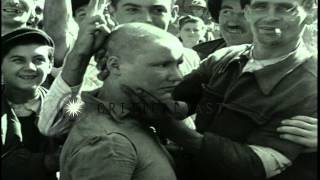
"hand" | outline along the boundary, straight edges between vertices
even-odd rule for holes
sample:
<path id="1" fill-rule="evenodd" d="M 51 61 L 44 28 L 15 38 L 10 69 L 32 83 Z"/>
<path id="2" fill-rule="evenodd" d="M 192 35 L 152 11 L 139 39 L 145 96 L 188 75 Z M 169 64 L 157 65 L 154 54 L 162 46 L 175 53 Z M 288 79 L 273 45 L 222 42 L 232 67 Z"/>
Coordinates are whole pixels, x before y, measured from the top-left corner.
<path id="1" fill-rule="evenodd" d="M 108 27 L 107 22 L 104 18 L 103 12 L 105 8 L 106 4 L 106 0 L 91 0 L 88 5 L 87 11 L 87 15 L 86 16 L 79 26 L 79 30 L 78 37 L 75 43 L 73 50 L 75 50 L 79 55 L 83 56 L 90 58 L 103 44 L 106 38 L 110 33 L 111 31 Z"/>
<path id="2" fill-rule="evenodd" d="M 281 133 L 280 138 L 285 139 L 301 145 L 306 146 L 306 148 L 305 152 L 316 152 L 317 150 L 317 119 L 315 118 L 303 116 L 296 116 L 287 120 L 283 120 L 281 123 L 281 127 L 280 127 L 276 130 Z"/>
<path id="3" fill-rule="evenodd" d="M 128 96 L 132 105 L 130 108 L 131 114 L 136 117 L 144 120 L 154 127 L 158 127 L 161 122 L 172 120 L 185 119 L 187 112 L 187 105 L 184 103 L 171 100 L 166 100 L 164 103 L 150 93 L 143 89 L 139 88 L 135 90 L 127 86 L 123 85 L 122 84 L 121 88 L 124 93 Z"/>
<path id="4" fill-rule="evenodd" d="M 170 100 L 165 101 L 167 102 L 162 102 L 157 98 L 148 92 L 142 89 L 138 89 L 134 90 L 126 86 L 122 86 L 121 88 L 127 95 L 131 101 L 134 105 L 131 109 L 132 115 L 137 118 L 142 120 L 155 127 L 157 131 L 160 136 L 169 138 L 184 148 L 191 153 L 197 153 L 200 149 L 203 137 L 202 135 L 186 126 L 182 121 L 176 121 L 177 119 L 181 119 L 184 114 L 187 110 L 185 103 L 177 102 Z"/>
<path id="5" fill-rule="evenodd" d="M 99 80 L 104 81 L 107 77 L 109 74 L 109 70 L 107 68 L 107 62 L 108 58 L 107 51 L 104 49 L 103 48 L 99 49 L 95 55 L 94 60 L 95 60 L 97 64 L 96 63 L 96 67 L 99 71 L 98 78 Z"/>

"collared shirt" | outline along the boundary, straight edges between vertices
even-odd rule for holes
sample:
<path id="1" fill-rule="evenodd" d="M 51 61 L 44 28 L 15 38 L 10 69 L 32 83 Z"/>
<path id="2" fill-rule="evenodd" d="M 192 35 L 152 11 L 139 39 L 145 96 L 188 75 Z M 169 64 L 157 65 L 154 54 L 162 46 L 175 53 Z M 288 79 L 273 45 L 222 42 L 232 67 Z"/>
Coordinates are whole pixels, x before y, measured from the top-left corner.
<path id="1" fill-rule="evenodd" d="M 290 53 L 279 57 L 268 59 L 260 59 L 258 60 L 253 57 L 253 47 L 254 47 L 253 45 L 250 51 L 250 56 L 249 54 L 250 59 L 246 64 L 244 67 L 242 72 L 251 72 L 259 70 L 267 66 L 275 64 L 285 60 L 290 56 L 296 53 L 297 51 L 297 49 L 296 49 Z"/>
<path id="2" fill-rule="evenodd" d="M 36 98 L 28 101 L 28 102 L 21 104 L 13 104 L 12 102 L 8 101 L 9 105 L 12 107 L 15 112 L 15 114 L 19 117 L 25 117 L 29 116 L 33 113 L 39 114 L 40 110 L 41 102 L 40 96 L 39 96 Z"/>
<path id="3" fill-rule="evenodd" d="M 171 157 L 164 147 L 160 143 L 159 139 L 155 135 L 153 131 L 128 115 L 128 111 L 124 109 L 120 110 L 122 106 L 114 106 L 114 104 L 96 99 L 97 91 L 93 92 L 83 93 L 82 98 L 84 105 L 80 113 L 77 117 L 78 121 L 74 125 L 70 132 L 62 150 L 60 166 L 61 170 L 60 175 L 60 180 L 79 180 L 84 179 L 107 180 L 143 180 L 147 179 L 166 180 L 175 180 L 176 178 L 173 168 L 174 166 Z"/>
<path id="4" fill-rule="evenodd" d="M 256 146 L 252 149 L 261 159 L 266 167 L 266 173 L 268 177 L 278 174 L 273 170 L 268 172 L 268 161 L 280 162 L 285 164 L 275 166 L 277 171 L 281 169 L 278 173 L 283 171 L 283 167 L 287 167 L 292 161 L 293 165 L 286 169 L 280 179 L 288 179 L 298 177 L 302 179 L 311 179 L 316 178 L 310 174 L 315 173 L 315 162 L 313 155 L 308 156 L 302 153 L 303 147 L 280 138 L 276 128 L 280 126 L 280 121 L 298 115 L 317 117 L 317 85 L 316 60 L 312 58 L 303 46 L 299 46 L 296 53 L 294 53 L 282 61 L 255 71 L 242 73 L 244 67 L 249 60 L 249 54 L 251 45 L 242 45 L 223 49 L 218 52 L 203 62 L 198 70 L 185 77 L 185 79 L 175 90 L 173 94 L 176 100 L 185 101 L 189 103 L 190 107 L 194 107 L 193 111 L 197 112 L 196 125 L 198 131 L 204 133 L 204 132 L 211 133 L 227 138 L 235 142 Z M 273 160 L 260 153 L 265 151 L 256 150 L 260 147 L 267 147 L 276 152 L 270 152 L 274 155 L 279 153 L 284 157 L 278 156 Z M 218 169 L 217 177 L 227 179 L 228 171 Z M 215 164 L 220 162 L 210 162 L 210 154 L 203 154 L 203 160 L 211 164 Z M 222 52 L 228 52 L 228 54 L 224 53 L 220 56 L 223 59 L 215 59 Z M 213 152 L 208 145 L 207 150 L 201 152 Z M 204 141 L 210 141 L 209 137 Z M 288 159 L 283 161 L 283 157 Z"/>

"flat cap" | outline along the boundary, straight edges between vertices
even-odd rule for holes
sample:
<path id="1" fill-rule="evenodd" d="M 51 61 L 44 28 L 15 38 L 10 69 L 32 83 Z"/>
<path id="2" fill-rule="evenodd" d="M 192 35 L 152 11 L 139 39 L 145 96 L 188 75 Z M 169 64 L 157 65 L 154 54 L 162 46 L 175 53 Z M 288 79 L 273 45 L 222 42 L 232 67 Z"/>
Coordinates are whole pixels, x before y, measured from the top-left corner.
<path id="1" fill-rule="evenodd" d="M 19 28 L 7 34 L 6 34 L 1 37 L 1 46 L 2 46 L 1 50 L 1 54 L 2 58 L 14 47 L 19 45 L 32 44 L 34 43 L 43 45 L 47 45 L 54 48 L 54 42 L 51 37 L 47 35 L 44 31 L 38 29 L 30 28 Z"/>

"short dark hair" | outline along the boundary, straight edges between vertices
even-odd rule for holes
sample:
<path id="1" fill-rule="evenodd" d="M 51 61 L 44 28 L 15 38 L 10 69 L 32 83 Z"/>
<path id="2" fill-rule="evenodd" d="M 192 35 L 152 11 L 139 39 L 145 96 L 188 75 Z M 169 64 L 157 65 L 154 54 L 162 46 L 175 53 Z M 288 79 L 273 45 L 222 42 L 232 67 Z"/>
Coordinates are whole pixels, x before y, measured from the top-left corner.
<path id="1" fill-rule="evenodd" d="M 218 23 L 219 21 L 219 14 L 221 9 L 222 1 L 224 0 L 208 0 L 207 4 L 208 10 L 209 11 L 212 18 L 214 22 Z M 244 8 L 246 3 L 247 4 L 250 3 L 250 0 L 240 0 L 241 9 L 242 8 Z"/>

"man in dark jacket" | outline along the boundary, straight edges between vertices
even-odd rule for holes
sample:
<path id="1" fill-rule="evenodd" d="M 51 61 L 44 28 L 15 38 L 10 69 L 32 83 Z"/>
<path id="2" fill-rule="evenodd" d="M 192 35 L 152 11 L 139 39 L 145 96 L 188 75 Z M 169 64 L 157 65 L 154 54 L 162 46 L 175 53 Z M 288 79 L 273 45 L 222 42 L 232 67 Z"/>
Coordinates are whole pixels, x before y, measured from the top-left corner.
<path id="1" fill-rule="evenodd" d="M 317 84 L 316 61 L 312 55 L 308 54 L 301 38 L 305 25 L 311 23 L 311 19 L 313 0 L 307 0 L 302 2 L 298 0 L 251 0 L 245 10 L 246 17 L 253 31 L 253 44 L 236 46 L 224 49 L 211 55 L 207 60 L 202 63 L 199 69 L 186 76 L 182 83 L 176 88 L 173 95 L 176 100 L 184 101 L 189 104 L 190 113 L 197 113 L 196 124 L 198 132 L 190 130 L 174 120 L 174 113 L 156 113 L 150 109 L 146 114 L 160 130 L 194 156 L 194 165 L 198 172 L 196 179 L 244 179 L 264 179 L 269 178 L 282 180 L 293 179 L 316 179 L 317 173 L 316 153 L 304 154 L 302 146 L 280 138 L 276 129 L 281 124 L 282 118 L 292 122 L 291 117 L 298 115 L 317 117 Z M 143 98 L 147 103 L 155 98 Z M 135 98 L 142 97 L 141 93 L 137 92 Z M 130 92 L 134 98 L 135 93 Z"/>
<path id="2" fill-rule="evenodd" d="M 33 180 L 55 180 L 58 167 L 58 160 L 59 152 L 53 141 L 53 140 L 41 135 L 36 125 L 42 102 L 46 94 L 47 90 L 41 86 L 51 69 L 53 62 L 53 58 L 54 44 L 51 38 L 43 32 L 39 30 L 27 28 L 20 28 L 5 35 L 1 38 L 2 42 L 2 50 L 1 69 L 4 81 L 2 89 L 1 124 L 1 140 L 2 144 L 1 169 L 2 178 L 8 180 L 20 180 L 24 179 Z"/>

